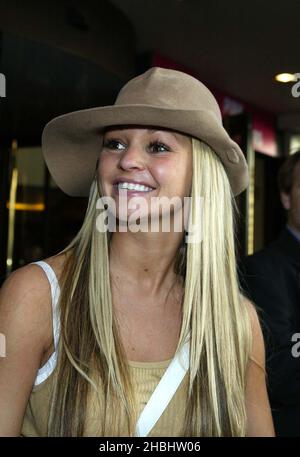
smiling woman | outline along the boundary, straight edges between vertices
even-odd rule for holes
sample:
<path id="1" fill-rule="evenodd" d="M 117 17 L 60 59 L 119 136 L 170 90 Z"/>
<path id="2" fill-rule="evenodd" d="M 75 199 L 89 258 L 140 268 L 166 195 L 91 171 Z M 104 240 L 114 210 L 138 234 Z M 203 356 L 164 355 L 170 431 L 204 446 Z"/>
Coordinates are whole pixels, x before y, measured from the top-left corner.
<path id="1" fill-rule="evenodd" d="M 5 282 L 0 295 L 0 329 L 7 337 L 8 357 L 0 363 L 0 435 L 55 436 L 273 436 L 274 432 L 266 390 L 264 364 L 264 345 L 255 308 L 241 294 L 237 278 L 235 251 L 235 223 L 237 212 L 234 197 L 246 188 L 248 182 L 247 165 L 242 151 L 224 130 L 218 104 L 209 90 L 198 80 L 182 72 L 154 67 L 128 82 L 121 90 L 114 105 L 69 113 L 49 122 L 43 131 L 43 151 L 49 169 L 58 185 L 68 194 L 89 196 L 87 211 L 80 231 L 66 248 L 55 256 L 17 269 Z M 147 202 L 155 198 L 190 202 L 186 230 L 133 231 L 120 229 L 114 232 L 99 230 L 97 223 L 97 202 L 102 198 L 121 199 L 122 191 L 127 193 L 126 212 L 131 212 L 130 204 L 138 196 Z M 192 227 L 198 236 L 188 243 L 185 235 Z M 164 208 L 154 215 L 163 220 Z M 153 216 L 151 207 L 146 216 Z"/>
<path id="2" fill-rule="evenodd" d="M 134 210 L 134 204 L 130 205 L 132 197 L 139 197 L 138 202 L 135 198 L 135 203 L 144 203 L 144 207 L 150 209 L 139 212 L 145 217 L 153 219 L 156 214 L 165 217 L 171 216 L 170 211 L 174 197 L 178 198 L 183 205 L 184 198 L 190 195 L 192 175 L 192 152 L 191 138 L 182 134 L 175 134 L 167 130 L 158 130 L 130 127 L 119 129 L 109 129 L 104 132 L 103 147 L 99 157 L 99 194 L 115 198 L 117 211 L 116 216 L 120 218 L 121 197 L 126 197 L 125 203 L 126 207 L 123 212 L 129 218 Z M 155 210 L 155 203 L 164 202 L 164 212 Z M 173 216 L 171 222 L 174 227 Z M 182 237 L 182 233 L 178 236 Z"/>

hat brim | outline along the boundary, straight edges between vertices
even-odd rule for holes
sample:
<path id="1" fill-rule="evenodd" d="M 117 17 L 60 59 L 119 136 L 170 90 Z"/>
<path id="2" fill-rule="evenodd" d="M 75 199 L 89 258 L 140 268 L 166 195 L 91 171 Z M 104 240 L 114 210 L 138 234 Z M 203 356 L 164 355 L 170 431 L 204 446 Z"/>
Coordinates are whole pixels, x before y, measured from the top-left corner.
<path id="1" fill-rule="evenodd" d="M 94 176 L 96 162 L 101 150 L 103 137 L 102 130 L 106 127 L 117 125 L 134 125 L 157 126 L 172 129 L 199 139 L 207 143 L 219 156 L 226 170 L 231 186 L 234 195 L 238 195 L 247 187 L 249 179 L 247 163 L 244 155 L 238 144 L 231 139 L 222 124 L 213 111 L 203 110 L 182 110 L 145 105 L 136 105 L 114 105 L 92 108 L 73 112 L 56 117 L 45 126 L 42 136 L 42 149 L 47 166 L 56 184 L 67 194 L 71 196 L 88 196 L 92 180 Z"/>

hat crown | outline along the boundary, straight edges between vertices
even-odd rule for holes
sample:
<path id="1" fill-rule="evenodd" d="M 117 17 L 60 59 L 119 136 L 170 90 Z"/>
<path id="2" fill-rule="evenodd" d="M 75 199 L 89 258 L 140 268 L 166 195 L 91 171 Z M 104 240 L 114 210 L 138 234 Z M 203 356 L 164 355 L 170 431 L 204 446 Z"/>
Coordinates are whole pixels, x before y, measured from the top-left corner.
<path id="1" fill-rule="evenodd" d="M 222 124 L 222 118 L 219 106 L 215 98 L 208 88 L 198 80 L 190 75 L 177 70 L 167 69 L 159 67 L 152 67 L 144 73 L 132 79 L 123 86 L 116 99 L 115 105 L 148 105 L 162 108 L 178 110 L 208 110 L 212 112 Z"/>

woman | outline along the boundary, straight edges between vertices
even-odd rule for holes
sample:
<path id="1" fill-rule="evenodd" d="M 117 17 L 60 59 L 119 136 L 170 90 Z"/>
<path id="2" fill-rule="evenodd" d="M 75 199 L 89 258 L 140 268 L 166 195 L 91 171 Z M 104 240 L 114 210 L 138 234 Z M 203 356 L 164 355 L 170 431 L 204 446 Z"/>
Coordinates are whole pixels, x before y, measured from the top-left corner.
<path id="1" fill-rule="evenodd" d="M 59 186 L 70 195 L 89 195 L 88 207 L 81 230 L 67 247 L 55 256 L 17 269 L 5 282 L 1 291 L 0 331 L 7 336 L 8 356 L 0 362 L 0 434 L 31 436 L 275 436 L 266 392 L 263 340 L 255 308 L 241 294 L 237 280 L 234 241 L 234 218 L 236 211 L 234 197 L 246 188 L 248 180 L 246 161 L 238 145 L 230 139 L 223 127 L 219 107 L 211 92 L 198 80 L 182 72 L 155 67 L 128 82 L 121 90 L 114 105 L 70 113 L 52 120 L 43 131 L 43 151 L 49 170 Z M 134 230 L 129 218 L 134 215 L 133 199 L 136 195 L 142 197 L 146 207 L 137 219 L 140 224 L 153 220 L 160 223 L 158 231 Z M 154 196 L 183 203 L 191 196 L 187 224 L 179 205 L 151 209 Z M 180 230 L 163 230 L 162 223 L 169 217 L 171 222 L 180 220 L 185 224 Z M 99 197 L 105 197 L 117 207 L 104 206 Z M 104 222 L 115 218 L 116 230 Z M 128 201 L 121 199 L 127 190 Z"/>

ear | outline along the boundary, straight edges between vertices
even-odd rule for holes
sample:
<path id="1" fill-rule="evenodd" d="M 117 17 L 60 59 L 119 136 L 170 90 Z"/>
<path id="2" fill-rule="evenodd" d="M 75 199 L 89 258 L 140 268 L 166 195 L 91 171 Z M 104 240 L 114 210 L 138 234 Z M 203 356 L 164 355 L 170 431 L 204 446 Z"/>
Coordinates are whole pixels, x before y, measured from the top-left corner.
<path id="1" fill-rule="evenodd" d="M 290 208 L 290 194 L 284 193 L 286 192 L 281 192 L 280 195 L 281 202 L 285 210 L 289 210 Z"/>

